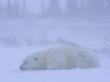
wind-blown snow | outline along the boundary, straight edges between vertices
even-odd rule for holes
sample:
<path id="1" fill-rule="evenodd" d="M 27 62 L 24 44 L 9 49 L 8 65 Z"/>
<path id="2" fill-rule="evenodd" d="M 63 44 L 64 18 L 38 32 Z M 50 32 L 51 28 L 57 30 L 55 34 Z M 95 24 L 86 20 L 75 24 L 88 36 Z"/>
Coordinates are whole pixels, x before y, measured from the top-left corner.
<path id="1" fill-rule="evenodd" d="M 59 44 L 61 40 L 73 43 L 80 44 L 80 45 L 90 47 L 94 46 L 98 47 L 103 44 L 105 38 L 110 39 L 108 35 L 110 34 L 110 30 L 109 26 L 110 26 L 109 22 L 88 22 L 88 20 L 83 21 L 79 22 L 72 20 L 64 20 L 52 18 L 45 18 L 43 19 L 41 18 L 37 20 L 35 19 L 22 19 L 24 20 L 18 19 L 0 20 L 1 21 L 0 24 L 0 45 L 3 46 L 36 46 L 40 44 L 41 45 L 48 45 Z"/>
<path id="2" fill-rule="evenodd" d="M 0 82 L 110 82 L 110 14 L 110 0 L 51 0 L 0 0 Z M 57 70 L 27 71 L 24 72 L 20 71 L 19 66 L 21 65 L 23 58 L 35 52 L 56 46 L 61 46 L 64 45 L 78 45 L 84 47 L 93 49 L 97 51 L 101 67 L 96 69 L 83 69 L 61 70 Z"/>
<path id="3" fill-rule="evenodd" d="M 109 45 L 110 37 L 109 38 L 110 32 L 110 26 L 109 22 L 99 21 L 92 22 L 87 20 L 80 21 L 70 20 L 66 19 L 66 20 L 55 18 L 47 18 L 41 19 L 43 18 L 37 19 L 30 19 L 26 18 L 28 19 L 0 19 L 0 68 L 0 81 L 3 82 L 110 82 L 110 58 L 109 53 L 110 55 L 110 49 Z M 35 52 L 48 48 L 59 45 L 77 45 L 77 44 L 81 46 L 94 49 L 98 51 L 98 56 L 100 60 L 101 67 L 96 69 L 82 69 L 62 70 L 46 70 L 38 71 L 40 70 L 34 71 L 27 71 L 23 72 L 19 70 L 19 67 L 22 62 L 23 58 Z"/>

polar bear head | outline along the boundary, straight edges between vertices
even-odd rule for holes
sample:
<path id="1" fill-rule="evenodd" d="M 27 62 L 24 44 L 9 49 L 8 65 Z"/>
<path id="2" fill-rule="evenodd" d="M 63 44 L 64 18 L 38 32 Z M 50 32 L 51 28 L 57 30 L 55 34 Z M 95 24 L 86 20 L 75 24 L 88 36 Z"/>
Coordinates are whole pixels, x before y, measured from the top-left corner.
<path id="1" fill-rule="evenodd" d="M 25 58 L 23 62 L 20 67 L 20 68 L 22 71 L 29 70 L 43 69 L 45 68 L 43 64 L 42 66 L 42 61 L 40 57 L 38 57 L 32 56 L 34 57 L 30 56 L 32 57 L 28 56 L 30 57 Z"/>

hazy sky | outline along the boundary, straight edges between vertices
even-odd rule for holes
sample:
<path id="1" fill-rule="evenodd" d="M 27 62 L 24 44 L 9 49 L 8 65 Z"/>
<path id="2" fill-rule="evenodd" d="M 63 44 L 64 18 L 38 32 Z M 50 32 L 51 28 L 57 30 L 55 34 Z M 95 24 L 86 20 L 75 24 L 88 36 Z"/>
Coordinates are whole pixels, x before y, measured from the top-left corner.
<path id="1" fill-rule="evenodd" d="M 26 0 L 27 4 L 27 10 L 32 13 L 40 13 L 41 11 L 41 1 L 43 0 Z M 67 0 L 59 0 L 60 4 L 62 8 L 62 10 L 65 10 L 65 5 Z M 45 10 L 47 8 L 50 0 L 44 0 L 45 2 Z M 0 0 L 0 2 L 3 4 L 7 4 L 5 3 L 9 0 Z M 22 7 L 23 0 L 18 0 L 18 1 Z M 82 0 L 81 0 L 77 0 L 77 1 L 80 6 L 80 3 Z M 11 0 L 9 1 L 14 2 L 16 0 Z M 83 0 L 84 1 L 87 2 L 85 1 L 90 1 L 88 0 Z M 107 3 L 104 5 L 109 5 Z M 107 1 L 105 0 L 104 0 L 105 2 Z M 93 1 L 95 0 L 91 0 Z M 110 0 L 107 0 L 109 1 L 110 1 Z M 99 0 L 99 1 L 100 1 L 101 0 Z"/>
<path id="2" fill-rule="evenodd" d="M 29 12 L 30 11 L 32 13 L 37 13 L 41 12 L 41 1 L 43 0 L 26 0 L 27 4 L 27 8 Z M 65 6 L 66 0 L 59 0 L 60 3 L 63 10 L 65 9 Z M 47 8 L 50 0 L 44 0 L 45 2 L 45 10 Z M 6 4 L 6 3 L 8 0 L 2 0 L 0 1 L 2 4 Z M 18 0 L 18 1 L 22 7 L 22 4 L 23 0 Z M 13 4 L 14 0 L 10 0 Z"/>

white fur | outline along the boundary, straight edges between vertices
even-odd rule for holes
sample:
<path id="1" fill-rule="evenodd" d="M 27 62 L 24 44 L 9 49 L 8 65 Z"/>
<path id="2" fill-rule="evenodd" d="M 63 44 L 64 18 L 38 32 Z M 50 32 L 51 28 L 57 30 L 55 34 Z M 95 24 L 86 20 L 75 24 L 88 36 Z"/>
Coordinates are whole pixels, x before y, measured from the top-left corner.
<path id="1" fill-rule="evenodd" d="M 87 49 L 82 48 L 77 46 L 63 46 L 61 47 L 56 47 L 42 51 L 35 53 L 25 58 L 23 64 L 21 65 L 21 69 L 24 70 L 34 70 L 41 69 L 39 70 L 44 69 L 65 69 L 80 68 L 94 68 L 99 67 L 99 65 L 98 61 L 96 57 L 96 55 L 93 50 Z M 33 58 L 37 58 L 36 60 Z"/>

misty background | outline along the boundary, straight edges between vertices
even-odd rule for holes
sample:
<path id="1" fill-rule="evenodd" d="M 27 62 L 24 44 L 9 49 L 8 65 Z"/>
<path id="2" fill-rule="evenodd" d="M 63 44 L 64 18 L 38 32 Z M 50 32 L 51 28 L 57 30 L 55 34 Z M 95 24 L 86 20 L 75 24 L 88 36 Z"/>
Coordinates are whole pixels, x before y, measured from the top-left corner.
<path id="1" fill-rule="evenodd" d="M 47 45 L 52 44 L 50 45 L 57 44 L 69 44 L 71 45 L 75 43 L 78 44 L 89 47 L 100 46 L 105 45 L 105 42 L 110 43 L 109 33 L 110 11 L 110 0 L 0 0 L 0 46 L 25 46 L 29 45 L 30 46 Z"/>
<path id="2" fill-rule="evenodd" d="M 109 15 L 110 11 L 110 0 L 0 0 L 0 16 L 10 16 L 14 17 L 15 15 L 15 17 L 20 16 L 30 16 L 35 15 L 33 16 L 40 15 L 46 15 L 44 16 L 50 15 L 48 16 L 53 15 L 67 15 L 65 16 L 72 14 L 70 15 L 76 16 L 80 15 L 85 16 L 92 15 L 92 16 L 96 15 L 100 16 L 101 15 Z"/>

